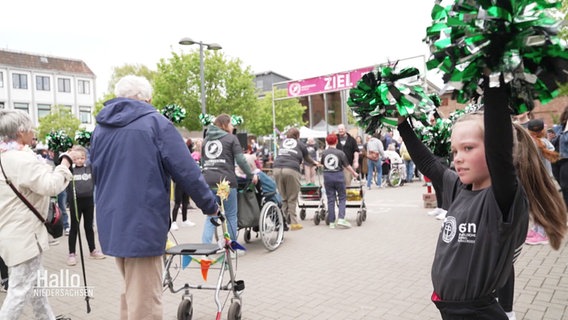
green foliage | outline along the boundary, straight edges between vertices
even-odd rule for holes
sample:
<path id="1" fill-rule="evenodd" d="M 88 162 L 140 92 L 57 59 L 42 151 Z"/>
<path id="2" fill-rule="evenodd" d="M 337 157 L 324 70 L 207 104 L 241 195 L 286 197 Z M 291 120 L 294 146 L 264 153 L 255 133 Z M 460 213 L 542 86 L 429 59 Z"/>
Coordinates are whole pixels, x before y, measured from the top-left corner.
<path id="1" fill-rule="evenodd" d="M 222 52 L 205 50 L 204 55 L 204 84 L 206 100 L 206 114 L 217 115 L 223 113 L 242 116 L 244 120 L 244 127 L 250 122 L 251 111 L 256 109 L 258 104 L 253 82 L 254 76 L 248 67 L 244 70 L 239 59 L 226 59 Z M 185 108 L 187 116 L 180 125 L 190 130 L 201 130 L 202 126 L 198 118 L 201 113 L 201 105 L 200 58 L 198 49 L 186 54 L 178 54 L 172 51 L 172 56 L 168 59 L 161 59 L 158 65 L 158 71 L 154 78 L 154 86 L 153 105 L 158 109 L 170 104 L 176 104 Z"/>
<path id="2" fill-rule="evenodd" d="M 127 75 L 133 75 L 142 76 L 149 80 L 152 84 L 156 71 L 150 70 L 147 66 L 139 64 L 125 64 L 119 67 L 114 67 L 113 73 L 109 81 L 108 86 L 108 93 L 114 93 L 114 88 L 117 82 L 123 77 Z"/>
<path id="3" fill-rule="evenodd" d="M 244 124 L 247 131 L 258 136 L 269 135 L 273 134 L 272 92 L 268 92 L 264 98 L 258 101 L 259 103 L 257 108 L 252 112 L 249 111 L 246 115 L 251 120 L 245 120 Z M 306 109 L 306 107 L 300 104 L 298 98 L 289 98 L 291 99 L 276 100 L 274 103 L 275 107 L 276 123 L 277 128 L 281 131 L 285 128 L 293 126 L 301 126 L 305 124 L 302 119 L 302 117 Z M 278 90 L 274 92 L 277 99 L 286 97 L 286 90 Z"/>
<path id="4" fill-rule="evenodd" d="M 59 105 L 53 106 L 50 114 L 45 116 L 39 120 L 38 133 L 38 140 L 45 144 L 47 135 L 52 131 L 56 131 L 63 130 L 69 137 L 74 137 L 77 130 L 79 130 L 80 124 L 81 124 L 79 119 L 75 117 L 67 107 Z"/>

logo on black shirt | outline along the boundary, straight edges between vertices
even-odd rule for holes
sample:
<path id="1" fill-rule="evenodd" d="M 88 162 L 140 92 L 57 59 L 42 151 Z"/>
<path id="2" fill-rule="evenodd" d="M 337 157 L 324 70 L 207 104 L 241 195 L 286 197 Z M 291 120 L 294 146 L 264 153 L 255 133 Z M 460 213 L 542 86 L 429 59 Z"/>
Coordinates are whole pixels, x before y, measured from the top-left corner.
<path id="1" fill-rule="evenodd" d="M 218 140 L 213 140 L 215 141 L 210 141 L 206 142 L 205 148 L 205 154 L 209 159 L 213 159 L 218 158 L 221 154 L 223 150 L 222 143 Z"/>
<path id="2" fill-rule="evenodd" d="M 446 216 L 442 228 L 442 240 L 447 243 L 450 243 L 454 238 L 456 234 L 457 226 L 456 220 L 455 217 L 451 216 Z"/>
<path id="3" fill-rule="evenodd" d="M 339 166 L 339 160 L 337 156 L 332 154 L 328 155 L 327 155 L 324 160 L 324 165 L 326 169 L 331 170 L 337 170 Z"/>
<path id="4" fill-rule="evenodd" d="M 283 148 L 290 149 L 292 149 L 296 147 L 297 145 L 297 141 L 294 139 L 285 139 L 283 143 Z"/>

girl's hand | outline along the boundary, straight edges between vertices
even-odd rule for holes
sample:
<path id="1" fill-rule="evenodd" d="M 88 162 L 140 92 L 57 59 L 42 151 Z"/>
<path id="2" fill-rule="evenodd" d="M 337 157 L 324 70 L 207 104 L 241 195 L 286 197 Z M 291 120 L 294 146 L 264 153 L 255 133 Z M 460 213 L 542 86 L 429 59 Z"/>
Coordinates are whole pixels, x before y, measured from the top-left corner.
<path id="1" fill-rule="evenodd" d="M 398 119 L 398 125 L 399 125 L 405 121 L 406 121 L 407 118 L 403 116 L 399 116 Z"/>

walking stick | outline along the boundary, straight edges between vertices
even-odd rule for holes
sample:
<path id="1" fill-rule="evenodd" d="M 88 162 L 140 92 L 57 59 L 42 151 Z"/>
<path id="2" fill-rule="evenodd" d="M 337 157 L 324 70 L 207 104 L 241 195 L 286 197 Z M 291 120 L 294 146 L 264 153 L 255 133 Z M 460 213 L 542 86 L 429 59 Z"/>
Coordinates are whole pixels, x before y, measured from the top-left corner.
<path id="1" fill-rule="evenodd" d="M 81 237 L 80 226 L 80 221 L 78 213 L 77 197 L 76 196 L 75 181 L 73 178 L 72 180 L 73 200 L 73 204 L 75 212 L 75 218 L 77 222 L 77 234 L 79 245 L 80 256 L 81 260 L 81 264 L 84 282 L 85 292 L 85 298 L 87 310 L 87 314 L 91 312 L 91 309 L 89 301 L 91 298 L 89 294 L 87 283 L 86 272 L 84 261 L 84 257 Z"/>

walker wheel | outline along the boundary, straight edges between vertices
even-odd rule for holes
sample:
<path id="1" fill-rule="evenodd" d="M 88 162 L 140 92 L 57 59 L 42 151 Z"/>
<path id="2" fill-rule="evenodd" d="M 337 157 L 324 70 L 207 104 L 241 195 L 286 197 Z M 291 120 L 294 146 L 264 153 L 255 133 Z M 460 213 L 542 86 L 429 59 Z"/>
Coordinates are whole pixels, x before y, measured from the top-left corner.
<path id="1" fill-rule="evenodd" d="M 251 241 L 251 231 L 250 229 L 246 229 L 244 235 L 244 239 L 246 243 L 250 243 Z"/>
<path id="2" fill-rule="evenodd" d="M 236 301 L 233 301 L 228 311 L 228 314 L 227 319 L 230 320 L 240 320 L 241 318 L 241 305 L 239 301 L 238 300 L 234 300 Z"/>
<path id="3" fill-rule="evenodd" d="M 358 211 L 356 221 L 357 222 L 357 226 L 361 226 L 363 221 L 363 215 L 360 211 L 359 213 Z"/>
<path id="4" fill-rule="evenodd" d="M 306 216 L 306 211 L 305 209 L 301 209 L 300 212 L 300 216 L 301 220 L 305 220 Z"/>
<path id="5" fill-rule="evenodd" d="M 319 211 L 316 210 L 314 216 L 314 223 L 315 225 L 319 225 L 320 221 Z"/>
<path id="6" fill-rule="evenodd" d="M 328 225 L 329 226 L 331 222 L 329 219 L 329 215 L 328 212 L 325 212 L 324 218 L 326 223 L 326 225 Z"/>
<path id="7" fill-rule="evenodd" d="M 192 301 L 189 299 L 183 299 L 181 303 L 179 304 L 178 309 L 177 316 L 177 320 L 190 320 L 192 319 L 193 311 Z"/>

